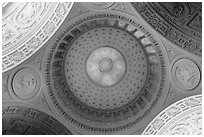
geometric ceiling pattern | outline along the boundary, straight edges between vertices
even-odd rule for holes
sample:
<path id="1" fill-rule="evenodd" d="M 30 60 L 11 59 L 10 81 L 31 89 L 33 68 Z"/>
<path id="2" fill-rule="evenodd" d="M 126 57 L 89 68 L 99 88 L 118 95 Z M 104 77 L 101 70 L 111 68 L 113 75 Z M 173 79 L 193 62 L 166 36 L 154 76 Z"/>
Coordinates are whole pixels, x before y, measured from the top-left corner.
<path id="1" fill-rule="evenodd" d="M 2 95 L 2 123 L 2 134 L 12 134 L 16 135 L 27 134 L 86 134 L 104 135 L 111 134 L 133 134 L 156 135 L 171 134 L 198 135 L 202 134 L 202 45 L 202 8 L 201 3 L 141 3 L 105 2 L 80 3 L 66 2 L 29 2 L 25 3 L 5 2 L 2 6 Z"/>
<path id="2" fill-rule="evenodd" d="M 30 57 L 46 43 L 49 38 L 53 35 L 63 22 L 66 17 L 71 9 L 72 3 L 55 3 L 37 2 L 21 3 L 9 2 L 7 3 L 3 3 L 2 8 L 2 64 L 2 71 L 4 72 L 12 68 L 21 63 Z"/>
<path id="3" fill-rule="evenodd" d="M 46 85 L 44 91 L 49 103 L 58 114 L 65 120 L 76 128 L 88 133 L 100 134 L 104 132 L 108 134 L 114 133 L 115 131 L 120 132 L 128 131 L 139 126 L 154 113 L 151 111 L 156 111 L 167 95 L 164 91 L 168 83 L 168 78 L 166 81 L 166 69 L 165 58 L 162 54 L 164 50 L 158 46 L 162 44 L 157 41 L 155 36 L 147 32 L 145 34 L 142 30 L 143 27 L 139 20 L 133 20 L 131 16 L 124 14 L 118 14 L 114 12 L 104 12 L 95 12 L 94 15 L 85 14 L 83 16 L 78 16 L 74 22 L 66 25 L 62 29 L 67 31 L 53 37 L 52 45 L 51 45 L 46 49 L 42 67 L 43 75 L 43 85 Z M 101 47 L 108 47 L 116 50 L 122 54 L 126 61 L 126 70 L 121 79 L 113 85 L 103 86 L 95 84 L 89 77 L 87 74 L 86 61 L 96 48 L 100 50 Z M 115 58 L 108 55 L 102 56 L 103 53 L 98 53 L 102 60 L 105 58 L 111 59 Z M 137 25 L 133 23 L 137 21 Z M 104 75 L 108 73 L 100 73 Z M 68 25 L 74 23 L 74 25 Z"/>
<path id="4" fill-rule="evenodd" d="M 202 55 L 202 46 L 201 42 L 202 36 L 202 5 L 199 3 L 174 3 L 176 2 L 169 3 L 163 2 L 157 3 L 132 3 L 133 6 L 138 13 L 142 16 L 144 20 L 150 24 L 157 32 L 169 40 L 174 43 L 179 47 L 182 48 L 187 51 L 197 55 L 200 56 Z"/>
<path id="5" fill-rule="evenodd" d="M 191 96 L 178 101 L 171 105 L 161 112 L 160 113 L 146 128 L 143 133 L 145 135 L 172 135 L 201 135 L 202 133 L 202 96 L 200 95 L 194 95 L 196 96 Z"/>
<path id="6" fill-rule="evenodd" d="M 68 129 L 54 118 L 46 113 L 36 109 L 28 107 L 28 106 L 20 104 L 19 103 L 14 105 L 12 102 L 5 103 L 2 109 L 2 134 L 5 135 L 54 135 L 52 134 L 61 135 L 68 135 L 72 134 Z"/>

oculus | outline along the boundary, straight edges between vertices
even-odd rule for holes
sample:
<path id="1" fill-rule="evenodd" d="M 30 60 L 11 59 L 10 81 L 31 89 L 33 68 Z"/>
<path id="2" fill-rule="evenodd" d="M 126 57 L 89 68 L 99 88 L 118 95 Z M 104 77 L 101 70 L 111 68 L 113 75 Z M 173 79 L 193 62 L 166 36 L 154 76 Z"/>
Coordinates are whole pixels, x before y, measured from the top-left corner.
<path id="1" fill-rule="evenodd" d="M 163 102 L 168 92 L 162 92 L 167 85 L 166 78 L 166 71 L 162 45 L 155 40 L 155 37 L 147 31 L 143 26 L 139 24 L 139 20 L 135 21 L 132 16 L 125 14 L 119 14 L 115 12 L 108 13 L 100 11 L 93 14 L 85 14 L 75 18 L 66 24 L 62 26 L 62 33 L 57 34 L 50 43 L 45 52 L 43 62 L 44 84 L 48 86 L 44 88 L 45 96 L 54 111 L 61 114 L 59 115 L 77 130 L 83 131 L 86 134 L 114 134 L 115 131 L 120 134 L 135 131 L 135 128 L 139 128 L 143 122 L 151 116 L 158 108 L 162 103 L 157 102 Z M 106 80 L 102 81 L 105 76 L 109 76 Z"/>

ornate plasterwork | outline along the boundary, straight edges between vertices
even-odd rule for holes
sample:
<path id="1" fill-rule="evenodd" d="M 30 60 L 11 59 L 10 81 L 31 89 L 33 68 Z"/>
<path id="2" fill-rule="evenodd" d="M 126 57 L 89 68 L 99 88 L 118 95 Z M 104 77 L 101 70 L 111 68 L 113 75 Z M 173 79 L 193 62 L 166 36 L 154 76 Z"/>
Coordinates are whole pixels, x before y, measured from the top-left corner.
<path id="1" fill-rule="evenodd" d="M 4 72 L 16 66 L 24 61 L 32 55 L 42 47 L 47 41 L 57 30 L 63 22 L 68 14 L 73 4 L 72 2 L 64 3 L 46 3 L 42 2 L 16 3 L 8 2 L 10 3 L 4 3 L 2 9 L 2 15 L 3 13 L 2 22 L 2 71 Z"/>
<path id="2" fill-rule="evenodd" d="M 165 135 L 163 134 L 172 135 L 201 135 L 202 133 L 202 95 L 194 95 L 196 96 L 191 96 L 178 101 L 168 107 L 158 114 L 152 121 L 145 129 L 143 132 L 143 135 Z"/>
<path id="3" fill-rule="evenodd" d="M 67 53 L 65 60 L 65 74 L 66 80 L 68 87 L 74 94 L 78 98 L 84 103 L 93 107 L 94 106 L 101 109 L 109 109 L 118 108 L 128 103 L 135 98 L 136 95 L 139 94 L 145 84 L 146 79 L 148 71 L 147 70 L 149 63 L 147 63 L 147 58 L 149 57 L 145 56 L 150 54 L 144 50 L 142 44 L 139 42 L 125 30 L 121 30 L 120 27 L 115 28 L 110 25 L 104 26 L 92 29 L 92 26 L 90 26 L 90 31 L 86 32 L 77 38 L 73 43 Z M 94 77 L 89 74 L 94 74 L 94 69 L 88 72 L 86 66 L 86 62 L 90 64 L 90 60 L 89 56 L 93 55 L 95 50 L 100 52 L 100 48 L 104 49 L 105 48 L 111 48 L 115 50 L 114 52 L 118 54 L 117 57 L 110 57 L 116 61 L 120 61 L 124 62 L 122 71 L 118 75 L 117 68 L 113 70 L 111 75 L 113 76 L 111 82 L 117 75 L 116 83 L 112 85 L 106 85 L 107 80 L 104 82 L 99 80 L 93 79 Z M 97 59 L 101 59 L 104 55 L 104 57 L 111 56 L 110 53 L 106 54 L 108 51 L 97 54 L 99 55 L 92 58 Z M 102 77 L 108 75 L 102 75 L 105 73 L 97 73 L 97 69 L 95 74 Z M 105 88 L 104 86 L 109 86 Z"/>
<path id="4" fill-rule="evenodd" d="M 21 66 L 21 67 L 14 71 L 11 75 L 9 79 L 9 91 L 10 95 L 14 97 L 15 98 L 22 100 L 27 100 L 31 99 L 36 96 L 40 89 L 41 85 L 41 81 L 39 73 L 33 68 L 30 66 Z"/>
<path id="5" fill-rule="evenodd" d="M 171 2 L 164 3 L 166 2 L 148 3 L 149 2 L 143 3 L 144 2 L 134 3 L 135 2 L 131 3 L 135 10 L 142 16 L 144 20 L 148 23 L 159 33 L 164 37 L 175 44 L 182 49 L 183 49 L 198 56 L 202 56 L 202 47 L 201 42 L 202 34 L 201 29 L 202 31 L 202 5 L 201 3 L 185 2 Z"/>
<path id="6" fill-rule="evenodd" d="M 55 112 L 57 118 L 62 118 L 67 127 L 71 126 L 81 134 L 129 134 L 136 130 L 138 135 L 154 114 L 157 113 L 161 109 L 168 92 L 168 85 L 169 79 L 168 74 L 171 74 L 171 67 L 167 67 L 168 65 L 166 53 L 157 36 L 153 35 L 151 31 L 145 29 L 145 24 L 142 23 L 134 17 L 121 13 L 126 11 L 124 4 L 120 4 L 113 10 L 117 10 L 117 12 L 112 12 L 108 11 L 113 7 L 103 8 L 107 11 L 85 13 L 81 8 L 76 8 L 79 12 L 74 13 L 81 17 L 71 18 L 67 19 L 68 23 L 62 26 L 59 33 L 54 30 L 56 34 L 48 45 L 42 63 L 42 81 L 44 88 L 40 93 L 45 94 L 46 100 L 42 97 L 36 96 L 37 93 L 30 98 L 23 98 L 26 99 L 33 99 L 35 96 L 36 106 L 48 103 L 53 112 Z M 126 32 L 128 34 L 120 37 L 117 35 L 116 39 L 121 40 L 119 48 L 126 48 L 123 44 L 127 42 L 121 37 L 126 37 L 129 35 L 138 40 L 137 46 L 138 45 L 142 46 L 146 55 L 151 58 L 144 58 L 152 63 L 147 65 L 148 70 L 147 81 L 144 82 L 144 90 L 138 90 L 138 96 L 131 102 L 126 104 L 128 107 L 121 108 L 124 104 L 118 107 L 120 109 L 108 111 L 98 109 L 94 110 L 85 104 L 80 104 L 74 96 L 70 95 L 73 89 L 71 89 L 69 93 L 66 86 L 66 81 L 62 81 L 64 73 L 65 56 L 68 56 L 67 52 L 70 51 L 70 55 L 74 56 L 75 48 L 72 49 L 74 41 L 87 32 L 101 29 L 106 28 L 99 32 L 104 33 L 102 37 L 93 35 L 95 37 L 81 39 L 81 44 L 88 43 L 92 41 L 103 42 L 112 43 L 108 39 L 109 36 L 115 38 L 111 35 L 106 35 L 110 29 L 112 33 L 115 29 Z M 169 125 L 169 130 L 162 130 L 163 134 L 181 133 L 181 129 L 188 129 L 193 134 L 200 134 L 201 125 L 200 127 L 201 111 L 193 108 L 194 112 L 190 113 L 177 122 L 173 123 L 175 125 L 184 125 L 173 127 Z M 17 93 L 21 90 L 14 91 L 15 87 L 19 88 L 19 84 L 15 85 L 16 82 L 22 83 L 24 85 L 28 84 L 32 87 L 28 87 L 28 94 L 33 92 L 36 86 L 36 81 L 34 77 L 39 74 L 28 71 L 27 68 L 22 68 L 12 73 L 10 79 L 15 82 L 8 82 L 11 84 L 11 90 L 9 90 L 16 98 L 12 99 L 23 99 L 19 97 L 24 93 Z M 6 108 L 9 112 L 3 116 L 11 120 L 11 116 L 17 116 L 18 118 L 13 118 L 15 122 L 11 127 L 11 132 L 14 131 L 17 135 L 18 133 L 14 124 L 22 126 L 22 123 L 32 125 L 32 123 L 27 122 L 27 117 L 37 116 L 33 113 L 35 109 L 27 107 L 24 114 L 22 111 L 22 116 L 19 116 L 15 110 L 19 108 L 22 109 L 22 106 L 14 103 Z M 177 117 L 178 115 L 170 114 L 176 112 L 178 108 L 173 108 L 168 113 L 170 121 Z M 126 81 L 127 85 L 121 85 L 122 97 L 127 97 L 123 91 L 123 89 L 131 89 L 132 87 L 128 85 L 130 81 Z M 167 51 L 172 59 L 177 55 L 177 50 L 173 51 L 169 46 Z M 23 56 L 25 55 L 18 51 L 14 56 L 11 61 L 16 62 L 20 59 L 18 54 Z M 35 38 L 29 42 L 25 43 L 28 48 L 35 44 Z M 78 68 L 71 65 L 66 69 L 70 71 L 66 73 L 71 76 L 70 70 L 73 69 Z M 19 82 L 19 72 L 20 74 L 20 79 L 24 74 L 29 76 L 21 82 Z M 22 61 L 38 50 L 36 48 L 31 51 Z M 163 123 L 159 120 L 154 123 L 156 128 L 160 128 L 159 122 Z M 8 87 L 4 82 L 3 87 L 3 91 L 7 91 Z M 34 134 L 34 131 L 39 131 L 39 128 L 36 130 L 30 130 L 29 134 Z M 189 125 L 189 122 L 193 123 L 197 123 L 198 126 Z M 181 75 L 186 75 L 185 66 L 181 71 L 185 70 Z M 42 134 L 52 133 L 52 131 L 47 130 Z M 81 48 L 80 50 L 76 50 L 76 52 L 84 51 L 85 54 L 87 52 Z M 102 38 L 102 41 L 98 41 L 94 38 Z M 12 65 L 7 68 L 4 71 L 11 69 Z M 19 89 L 25 89 L 21 85 Z M 192 107 L 184 107 L 190 110 Z M 82 91 L 79 96 L 84 95 Z M 129 78 L 135 75 L 128 75 Z M 108 38 L 103 40 L 103 36 Z M 86 45 L 86 50 L 90 50 Z M 45 127 L 43 123 L 40 127 Z M 83 53 L 80 57 L 84 58 Z M 44 30 L 42 34 L 47 33 Z M 38 61 L 40 65 L 41 58 Z M 85 84 L 88 88 L 91 86 Z M 137 54 L 140 58 L 141 59 L 141 55 Z M 97 11 L 101 9 L 93 9 Z M 36 36 L 40 36 L 40 34 L 36 34 Z M 43 45 L 39 45 L 39 49 Z M 202 79 L 200 75 L 198 79 Z M 188 113 L 189 111 L 182 110 Z M 42 114 L 37 111 L 37 114 Z M 136 67 L 140 70 L 142 68 Z M 39 77 L 37 81 L 40 82 Z M 79 87 L 72 87 L 76 89 Z M 50 121 L 49 118 L 45 120 Z M 33 63 L 31 59 L 30 63 Z M 76 60 L 77 56 L 74 57 Z M 101 34 L 97 32 L 96 34 Z"/>
<path id="7" fill-rule="evenodd" d="M 56 119 L 52 116 L 42 111 L 35 108 L 30 107 L 24 104 L 19 103 L 15 102 L 11 102 L 7 103 L 4 103 L 2 110 L 2 126 L 3 124 L 2 130 L 2 134 L 5 135 L 56 135 L 68 135 L 72 134 L 67 128 Z"/>
<path id="8" fill-rule="evenodd" d="M 43 61 L 44 81 L 43 81 L 46 86 L 43 90 L 52 109 L 64 119 L 69 124 L 75 127 L 77 131 L 87 134 L 116 134 L 114 133 L 121 134 L 134 131 L 140 127 L 155 111 L 158 111 L 168 92 L 162 92 L 168 87 L 167 83 L 168 79 L 166 79 L 167 74 L 166 67 L 166 57 L 164 56 L 165 52 L 159 40 L 152 34 L 146 30 L 139 20 L 127 14 L 114 12 L 99 11 L 101 12 L 87 13 L 73 19 L 61 28 L 64 31 L 61 33 L 57 33 L 55 37 L 50 42 L 52 46 L 47 47 Z M 89 53 L 91 49 L 86 47 L 86 49 L 82 50 L 83 44 L 89 45 L 91 41 L 96 41 L 94 46 L 93 42 L 91 47 L 100 46 L 110 44 L 113 46 L 112 42 L 120 42 L 119 46 L 115 46 L 126 54 L 126 58 L 133 59 L 121 44 L 123 45 L 129 41 L 124 37 L 129 35 L 131 36 L 129 43 L 137 41 L 135 45 L 128 48 L 128 49 L 137 48 L 133 46 L 141 46 L 144 51 L 145 49 L 145 54 L 148 61 L 148 74 L 146 80 L 142 89 L 136 94 L 134 99 L 126 105 L 116 109 L 104 110 L 93 108 L 83 103 L 80 102 L 72 92 L 78 91 L 78 86 L 69 87 L 64 74 L 67 69 L 71 69 L 67 71 L 75 71 L 76 68 L 66 68 L 64 67 L 67 61 L 66 56 L 68 56 L 69 51 L 77 52 L 81 52 L 82 57 L 78 58 L 79 62 L 82 58 L 86 58 Z M 117 40 L 117 38 L 112 41 L 111 38 L 112 33 L 104 35 L 109 32 L 103 32 L 103 37 L 98 37 L 101 32 L 100 30 L 94 37 L 90 36 L 83 40 L 80 49 L 75 49 L 76 44 L 81 44 L 76 40 L 81 37 L 81 39 L 85 33 L 90 34 L 92 30 L 98 32 L 98 29 L 107 29 L 118 30 L 118 33 L 125 32 L 124 36 Z M 88 91 L 91 88 L 90 84 L 86 84 L 87 88 L 84 89 Z M 73 57 L 77 60 L 77 56 L 69 54 Z M 100 44 L 95 44 L 101 39 Z M 81 76 L 81 73 L 76 73 L 76 75 Z M 74 81 L 73 85 L 79 81 Z M 83 68 L 77 68 L 83 71 Z M 130 44 L 126 44 L 127 48 Z M 105 92 L 104 88 L 100 88 Z M 114 90 L 110 90 L 110 92 L 114 92 Z M 126 75 L 132 76 L 127 73 Z M 132 68 L 128 72 L 133 70 Z M 123 81 L 127 84 L 125 80 Z"/>
<path id="9" fill-rule="evenodd" d="M 171 78 L 172 76 L 172 81 L 178 88 L 187 92 L 187 91 L 191 91 L 197 87 L 201 80 L 201 74 L 200 70 L 198 66 L 194 61 L 187 58 L 181 58 L 176 61 L 172 67 L 171 74 L 172 72 Z"/>

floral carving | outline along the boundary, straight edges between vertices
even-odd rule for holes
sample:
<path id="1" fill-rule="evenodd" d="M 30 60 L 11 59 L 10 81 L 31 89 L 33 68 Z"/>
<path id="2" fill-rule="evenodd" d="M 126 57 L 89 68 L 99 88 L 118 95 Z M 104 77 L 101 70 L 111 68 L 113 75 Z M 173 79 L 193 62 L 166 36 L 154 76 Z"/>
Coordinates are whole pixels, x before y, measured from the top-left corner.
<path id="1" fill-rule="evenodd" d="M 167 135 L 198 135 L 202 134 L 202 118 L 201 101 L 202 95 L 194 95 L 196 96 L 191 96 L 178 101 L 171 105 L 167 108 L 162 111 L 146 128 L 143 132 L 143 134 L 147 135 Z M 170 115 L 168 116 L 170 117 L 165 117 L 166 114 Z M 162 123 L 163 120 L 163 124 L 154 124 L 157 123 Z"/>
<path id="2" fill-rule="evenodd" d="M 17 51 L 9 55 L 9 59 L 12 61 L 17 62 L 21 61 L 24 57 L 24 56 L 23 52 Z"/>
<path id="3" fill-rule="evenodd" d="M 168 111 L 167 109 L 167 114 L 170 116 L 174 116 L 180 113 L 181 111 L 179 107 L 176 107 L 175 106 L 171 107 Z"/>
<path id="4" fill-rule="evenodd" d="M 2 42 L 2 60 L 3 64 L 2 68 L 4 72 L 14 67 L 19 64 L 32 55 L 48 40 L 64 21 L 71 8 L 73 3 L 58 3 L 36 2 L 20 3 L 5 3 L 4 8 L 2 24 L 3 41 Z M 6 4 L 11 5 L 10 7 Z"/>
<path id="5" fill-rule="evenodd" d="M 201 40 L 202 36 L 201 32 L 202 28 L 201 3 L 191 3 L 172 2 L 164 3 L 166 2 L 158 3 L 143 3 L 139 2 L 141 3 L 131 3 L 132 5 L 139 14 L 143 17 L 145 21 L 152 25 L 154 29 L 166 38 L 175 44 L 179 47 L 189 52 L 198 55 L 196 56 L 200 56 L 202 55 L 202 51 Z"/>
<path id="6" fill-rule="evenodd" d="M 184 16 L 186 14 L 186 10 L 184 4 L 180 2 L 164 2 L 160 3 L 162 6 L 164 6 L 164 8 L 173 16 L 177 18 Z"/>
<path id="7" fill-rule="evenodd" d="M 152 124 L 153 128 L 156 130 L 160 129 L 164 124 L 164 121 L 163 120 L 158 118 L 158 119 L 155 120 Z"/>

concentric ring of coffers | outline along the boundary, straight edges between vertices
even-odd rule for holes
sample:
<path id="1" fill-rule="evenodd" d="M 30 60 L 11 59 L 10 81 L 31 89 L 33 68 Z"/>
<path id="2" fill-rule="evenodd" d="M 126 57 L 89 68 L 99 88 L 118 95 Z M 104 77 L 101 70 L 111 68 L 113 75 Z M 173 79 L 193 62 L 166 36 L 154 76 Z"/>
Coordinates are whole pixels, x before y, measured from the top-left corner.
<path id="1" fill-rule="evenodd" d="M 41 87 L 41 80 L 39 72 L 34 68 L 32 66 L 26 65 L 22 65 L 22 66 L 17 68 L 16 70 L 15 68 L 10 76 L 9 81 L 10 85 L 9 86 L 9 92 L 12 97 L 16 99 L 23 100 L 29 100 L 34 98 L 38 93 Z"/>
<path id="2" fill-rule="evenodd" d="M 42 111 L 35 108 L 30 107 L 26 104 L 24 104 L 16 102 L 7 102 L 3 104 L 2 113 L 2 134 L 5 135 L 71 135 L 72 133 L 62 124 L 52 116 Z"/>
<path id="3" fill-rule="evenodd" d="M 78 130 L 86 134 L 112 134 L 116 133 L 121 134 L 127 132 L 134 131 L 136 127 L 139 127 L 145 120 L 145 118 L 149 118 L 153 112 L 159 109 L 154 109 L 160 106 L 167 94 L 166 92 L 161 92 L 167 87 L 166 78 L 165 79 L 166 74 L 163 50 L 153 35 L 146 31 L 144 27 L 133 19 L 134 17 L 123 13 L 119 14 L 115 12 L 107 13 L 102 11 L 99 13 L 95 13 L 91 15 L 87 14 L 79 16 L 71 21 L 63 27 L 64 32 L 55 36 L 56 41 L 51 41 L 52 46 L 48 47 L 45 52 L 43 69 L 45 72 L 44 79 L 47 86 L 44 91 L 47 99 L 50 103 L 53 110 L 60 114 L 63 118 Z M 69 86 L 68 75 L 72 74 L 73 71 L 77 68 L 72 66 L 76 65 L 76 61 L 85 65 L 86 62 L 81 62 L 74 52 L 85 51 L 90 49 L 88 48 L 78 50 L 74 49 L 77 44 L 80 45 L 79 43 L 74 43 L 85 34 L 96 30 L 100 33 L 102 29 L 121 32 L 130 37 L 136 43 L 133 48 L 140 47 L 145 54 L 145 59 L 147 63 L 147 70 L 145 75 L 146 77 L 144 84 L 139 92 L 135 95 L 133 100 L 124 105 L 114 109 L 106 109 L 108 110 L 94 108 L 82 102 L 74 93 L 79 91 L 77 86 L 73 85 L 80 80 L 72 82 L 72 87 Z M 90 41 L 96 39 L 91 38 L 83 39 L 83 43 L 93 43 Z M 77 75 L 85 74 L 86 69 L 78 68 L 77 69 L 82 71 L 84 73 L 74 73 Z M 88 52 L 79 54 L 84 58 L 88 57 Z M 65 66 L 72 62 L 71 68 L 67 69 Z M 114 42 L 114 40 L 108 40 L 109 38 L 103 40 L 109 42 Z M 76 58 L 74 61 L 67 63 L 71 58 Z M 87 86 L 87 90 L 91 87 L 88 83 Z M 127 78 L 132 76 L 130 75 L 129 77 L 127 69 Z M 121 88 L 125 88 L 123 84 Z M 117 46 L 122 48 L 124 46 Z"/>
<path id="4" fill-rule="evenodd" d="M 130 35 L 126 32 L 116 28 L 112 28 L 108 27 L 95 28 L 83 34 L 76 39 L 73 43 L 71 48 L 67 53 L 65 60 L 65 75 L 66 81 L 72 92 L 80 101 L 88 105 L 97 109 L 113 109 L 121 107 L 127 104 L 134 99 L 137 94 L 139 94 L 145 83 L 148 71 L 147 62 L 145 52 L 141 44 L 134 37 Z M 104 64 L 110 64 L 108 68 L 104 69 Z M 94 65 L 96 69 L 91 69 L 89 65 Z M 122 69 L 118 69 L 117 65 L 118 66 Z M 113 52 L 115 54 L 110 54 Z M 103 69 L 101 69 L 103 65 Z"/>
<path id="5" fill-rule="evenodd" d="M 190 59 L 186 57 L 183 57 L 179 59 L 173 64 L 171 72 L 172 78 L 173 83 L 180 89 L 184 91 L 189 92 L 196 89 L 196 88 L 199 84 L 201 81 L 201 72 L 199 67 L 197 63 L 191 59 Z"/>
<path id="6" fill-rule="evenodd" d="M 176 102 L 169 106 L 157 115 L 152 121 L 145 129 L 143 132 L 143 135 L 201 135 L 202 133 L 202 95 L 196 95 L 188 97 L 187 97 Z"/>
<path id="7" fill-rule="evenodd" d="M 2 6 L 2 71 L 5 72 L 13 68 L 21 63 L 30 57 L 40 49 L 58 29 L 61 25 L 70 11 L 73 4 L 72 2 L 14 2 L 5 2 Z"/>

